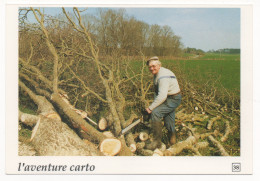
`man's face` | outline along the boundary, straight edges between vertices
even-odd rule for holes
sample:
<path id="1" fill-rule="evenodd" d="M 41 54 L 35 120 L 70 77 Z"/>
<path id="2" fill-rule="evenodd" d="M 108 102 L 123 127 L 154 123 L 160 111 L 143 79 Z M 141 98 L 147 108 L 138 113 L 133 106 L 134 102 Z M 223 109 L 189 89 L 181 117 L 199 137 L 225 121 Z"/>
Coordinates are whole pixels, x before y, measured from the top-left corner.
<path id="1" fill-rule="evenodd" d="M 149 68 L 150 72 L 154 75 L 158 73 L 160 69 L 161 66 L 155 61 L 151 61 L 149 64 Z"/>

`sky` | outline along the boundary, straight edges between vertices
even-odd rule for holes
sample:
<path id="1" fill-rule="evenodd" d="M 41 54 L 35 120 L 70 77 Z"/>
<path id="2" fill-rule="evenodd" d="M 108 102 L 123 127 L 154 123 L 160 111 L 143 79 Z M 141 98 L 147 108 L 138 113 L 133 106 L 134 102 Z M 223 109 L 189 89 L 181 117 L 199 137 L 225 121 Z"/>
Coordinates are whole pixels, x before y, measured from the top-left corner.
<path id="1" fill-rule="evenodd" d="M 215 50 L 225 48 L 240 48 L 240 9 L 220 8 L 160 8 L 156 9 L 152 8 L 140 9 L 135 8 L 133 9 L 127 9 L 127 13 L 134 15 L 137 19 L 142 20 L 150 24 L 169 25 L 173 30 L 176 35 L 180 36 L 183 43 L 185 47 L 190 47 L 200 49 L 207 51 L 213 49 Z"/>
<path id="2" fill-rule="evenodd" d="M 153 24 L 157 24 L 162 26 L 166 25 L 170 26 L 175 34 L 176 35 L 181 37 L 181 41 L 185 47 L 189 47 L 194 48 L 201 49 L 205 51 L 212 50 L 216 50 L 226 48 L 240 48 L 240 8 L 125 8 L 126 12 L 129 16 L 133 16 L 137 19 L 145 22 L 151 25 Z M 45 8 L 45 14 L 56 15 L 61 13 L 61 8 Z M 90 14 L 95 14 L 98 8 L 88 8 L 87 13 Z"/>

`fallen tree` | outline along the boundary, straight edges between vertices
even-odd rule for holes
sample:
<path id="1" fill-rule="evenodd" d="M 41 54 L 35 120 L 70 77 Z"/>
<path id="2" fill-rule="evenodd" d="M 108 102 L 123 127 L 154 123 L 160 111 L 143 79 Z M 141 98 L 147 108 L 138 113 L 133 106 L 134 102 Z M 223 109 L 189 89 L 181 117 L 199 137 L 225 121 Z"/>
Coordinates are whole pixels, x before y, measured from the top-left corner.
<path id="1" fill-rule="evenodd" d="M 34 115 L 20 109 L 19 118 L 21 124 L 29 126 L 33 132 L 30 139 L 19 144 L 19 154 L 26 155 L 21 149 L 33 150 L 27 155 L 88 155 L 131 156 L 136 155 L 153 156 L 180 155 L 185 151 L 190 150 L 189 154 L 198 155 L 203 155 L 203 149 L 209 148 L 222 155 L 227 155 L 222 150 L 226 150 L 225 146 L 235 129 L 239 129 L 234 125 L 232 118 L 226 112 L 226 107 L 222 107 L 214 101 L 215 91 L 203 94 L 199 92 L 187 81 L 182 85 L 183 99 L 180 109 L 176 114 L 176 128 L 178 136 L 178 142 L 174 145 L 169 145 L 166 140 L 166 131 L 164 131 L 163 141 L 167 148 L 159 148 L 155 150 L 144 150 L 145 141 L 154 137 L 150 134 L 150 127 L 142 123 L 124 133 L 122 131 L 141 117 L 142 108 L 147 107 L 153 98 L 152 84 L 151 77 L 147 73 L 145 62 L 145 57 L 141 54 L 140 70 L 133 70 L 130 59 L 123 57 L 116 49 L 111 56 L 101 55 L 93 34 L 88 31 L 88 27 L 82 17 L 78 8 L 73 8 L 73 14 L 69 14 L 63 7 L 63 20 L 45 16 L 39 9 L 29 8 L 20 10 L 33 14 L 38 24 L 27 24 L 25 29 L 21 29 L 20 34 L 19 70 L 20 108 L 32 102 L 37 106 Z M 225 124 L 226 130 L 219 128 L 222 118 L 226 120 Z M 234 107 L 231 111 L 238 112 Z M 215 140 L 221 139 L 221 143 Z M 213 144 L 209 145 L 208 140 Z"/>
<path id="2" fill-rule="evenodd" d="M 44 97 L 35 95 L 27 86 L 20 82 L 19 84 L 22 89 L 27 92 L 30 97 L 38 106 L 38 111 L 39 115 L 38 116 L 26 114 L 20 111 L 20 120 L 25 124 L 29 126 L 34 126 L 32 131 L 32 135 L 30 141 L 38 155 L 45 156 L 94 156 L 103 155 L 101 152 L 88 146 L 83 140 L 79 138 L 77 134 L 70 129 L 66 124 L 62 122 L 60 117 L 50 102 Z M 19 152 L 23 155 L 26 155 L 26 153 L 21 153 L 22 151 Z M 28 152 L 28 155 L 32 154 Z"/>
<path id="3" fill-rule="evenodd" d="M 63 139 L 61 135 L 68 133 L 73 141 L 72 142 L 79 138 L 90 141 L 97 145 L 104 142 L 106 137 L 101 131 L 105 130 L 108 126 L 115 138 L 119 141 L 122 147 L 117 155 L 133 155 L 136 149 L 131 133 L 121 136 L 122 129 L 132 122 L 136 116 L 135 114 L 129 115 L 129 119 L 125 119 L 124 111 L 126 107 L 126 101 L 121 89 L 123 83 L 133 79 L 129 76 L 128 80 L 123 80 L 119 72 L 118 66 L 122 65 L 119 59 L 113 60 L 112 65 L 101 62 L 99 58 L 99 51 L 93 40 L 91 35 L 83 24 L 80 12 L 77 8 L 73 8 L 74 13 L 74 17 L 68 14 L 64 8 L 62 9 L 68 28 L 75 30 L 77 36 L 82 37 L 82 47 L 75 48 L 73 44 L 69 45 L 64 36 L 59 36 L 60 45 L 57 45 L 52 39 L 53 37 L 50 28 L 46 26 L 47 18 L 39 9 L 33 8 L 20 10 L 28 13 L 32 13 L 38 23 L 38 27 L 39 31 L 34 32 L 43 38 L 45 47 L 50 52 L 41 57 L 47 63 L 51 65 L 52 71 L 48 74 L 49 69 L 45 71 L 41 70 L 42 62 L 34 61 L 34 58 L 39 56 L 35 50 L 31 42 L 30 47 L 31 51 L 29 57 L 22 56 L 21 53 L 19 58 L 20 68 L 19 72 L 21 92 L 26 94 L 37 104 L 39 116 L 35 116 L 20 112 L 20 119 L 25 125 L 34 126 L 32 133 L 33 137 L 31 140 L 36 147 L 40 155 L 61 154 L 62 151 L 52 152 L 52 144 L 44 140 L 48 138 L 52 139 L 54 146 Z M 69 100 L 67 91 L 70 87 L 74 87 L 83 94 L 87 93 L 107 106 L 107 112 L 110 112 L 112 118 L 107 123 L 103 118 L 98 124 L 93 121 L 87 116 L 87 112 L 77 109 Z M 69 60 L 63 56 L 65 55 L 77 56 L 84 57 L 87 61 L 91 61 L 97 71 L 95 74 L 98 81 L 103 87 L 100 94 L 95 88 L 88 86 L 83 79 L 83 75 L 78 72 L 79 65 L 73 66 L 73 60 Z M 98 155 L 97 150 L 92 150 L 93 153 L 84 153 L 72 151 L 71 154 L 75 154 Z M 60 135 L 56 135 L 55 131 L 49 128 L 53 127 L 57 129 L 57 124 L 60 124 Z M 66 119 L 68 126 L 62 122 L 62 118 Z M 52 62 L 46 61 L 46 57 L 50 58 Z M 85 118 L 92 121 L 89 125 Z M 71 78 L 60 79 L 59 78 L 66 76 Z M 69 155 L 71 153 L 63 151 L 65 155 Z M 47 150 L 47 143 L 51 144 Z M 97 124 L 100 129 L 95 129 Z M 56 141 L 51 136 L 57 137 Z M 64 89 L 59 87 L 63 84 Z M 61 46 L 62 50 L 56 47 Z M 49 119 L 53 119 L 52 123 Z M 56 107 L 57 111 L 53 108 Z M 77 102 L 79 96 L 76 99 Z"/>

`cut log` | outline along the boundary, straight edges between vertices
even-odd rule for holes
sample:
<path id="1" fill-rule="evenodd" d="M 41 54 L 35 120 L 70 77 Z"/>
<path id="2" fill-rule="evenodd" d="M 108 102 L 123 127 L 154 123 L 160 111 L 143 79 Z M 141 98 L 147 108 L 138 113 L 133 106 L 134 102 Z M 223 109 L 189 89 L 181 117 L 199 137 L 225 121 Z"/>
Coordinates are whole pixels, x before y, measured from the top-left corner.
<path id="1" fill-rule="evenodd" d="M 147 156 L 151 156 L 155 153 L 151 150 L 145 149 L 139 149 L 138 152 L 140 155 Z"/>
<path id="2" fill-rule="evenodd" d="M 130 144 L 129 149 L 130 147 L 131 152 L 134 153 L 135 152 L 137 148 L 136 149 L 136 144 Z"/>
<path id="3" fill-rule="evenodd" d="M 19 81 L 19 84 L 23 90 L 27 92 L 30 97 L 38 106 L 38 110 L 40 119 L 38 121 L 34 129 L 32 134 L 31 141 L 32 145 L 39 155 L 44 156 L 96 156 L 103 155 L 99 150 L 88 146 L 84 141 L 80 139 L 78 135 L 64 123 L 61 120 L 59 116 L 56 112 L 52 104 L 44 97 L 37 95 L 29 89 L 26 85 Z M 64 110 L 71 109 L 67 105 L 61 98 L 58 94 L 54 94 L 54 96 L 58 97 L 56 101 L 63 105 L 60 107 Z M 84 122 L 82 118 L 73 111 L 77 118 L 77 116 Z M 100 133 L 101 136 L 98 138 L 101 139 L 105 137 Z M 87 132 L 89 130 L 83 130 Z"/>
<path id="4" fill-rule="evenodd" d="M 109 156 L 114 156 L 118 154 L 121 150 L 122 145 L 120 141 L 118 139 L 110 138 L 106 138 L 108 139 L 104 139 L 100 144 L 100 150 L 104 155 Z"/>
<path id="5" fill-rule="evenodd" d="M 200 142 L 192 146 L 187 147 L 186 149 L 189 149 L 194 152 L 194 155 L 198 156 L 202 156 L 200 152 L 199 153 L 199 149 L 202 149 L 208 147 L 209 143 L 207 142 Z"/>
<path id="6" fill-rule="evenodd" d="M 133 156 L 134 155 L 131 151 L 129 147 L 127 147 L 125 140 L 124 135 L 122 135 L 119 137 L 119 141 L 120 140 L 122 144 L 122 148 L 119 154 L 117 155 L 120 156 Z"/>
<path id="7" fill-rule="evenodd" d="M 137 149 L 137 153 L 140 155 L 147 156 L 152 156 L 154 153 L 154 151 L 146 149 L 144 149 L 145 145 L 145 142 L 138 142 L 136 145 Z"/>
<path id="8" fill-rule="evenodd" d="M 143 131 L 144 132 L 140 132 L 139 137 L 140 140 L 143 141 L 147 141 L 145 140 L 149 139 L 149 134 L 148 133 Z"/>
<path id="9" fill-rule="evenodd" d="M 182 149 L 185 149 L 194 146 L 192 145 L 196 143 L 196 138 L 193 136 L 189 136 L 186 140 L 179 142 L 175 144 L 166 150 L 164 151 L 164 155 L 167 156 L 174 156 L 178 154 L 184 150 Z"/>
<path id="10" fill-rule="evenodd" d="M 39 155 L 44 156 L 99 156 L 104 155 L 97 149 L 95 149 L 87 145 L 84 141 L 79 138 L 77 134 L 73 131 L 64 123 L 60 121 L 53 119 L 43 117 L 38 123 L 38 127 L 35 131 L 34 135 L 32 138 L 31 142 Z"/>
<path id="11" fill-rule="evenodd" d="M 166 145 L 163 143 L 162 143 L 160 148 L 158 149 L 163 152 L 166 150 Z"/>
<path id="12" fill-rule="evenodd" d="M 18 155 L 21 156 L 34 156 L 36 155 L 36 151 L 35 151 L 34 147 L 24 142 L 20 142 L 19 140 Z"/>
<path id="13" fill-rule="evenodd" d="M 137 150 L 140 150 L 144 148 L 145 146 L 145 142 L 138 142 L 136 145 Z"/>
<path id="14" fill-rule="evenodd" d="M 108 124 L 107 120 L 103 117 L 102 116 L 98 123 L 98 128 L 102 131 L 106 129 L 108 125 Z"/>
<path id="15" fill-rule="evenodd" d="M 154 151 L 153 156 L 164 156 L 164 154 L 160 149 L 156 148 Z"/>
<path id="16" fill-rule="evenodd" d="M 205 141 L 206 142 L 198 142 L 197 145 L 196 143 L 194 147 L 198 149 L 202 149 L 208 147 L 209 143 Z"/>
<path id="17" fill-rule="evenodd" d="M 20 110 L 19 113 L 19 120 L 23 123 L 31 127 L 33 127 L 37 122 L 39 118 L 39 116 L 29 114 L 21 112 Z"/>
<path id="18" fill-rule="evenodd" d="M 197 148 L 193 146 L 189 147 L 186 148 L 189 149 L 194 152 L 194 155 L 197 156 L 202 156 L 198 149 L 199 148 Z"/>
<path id="19" fill-rule="evenodd" d="M 136 142 L 134 140 L 133 134 L 131 133 L 127 134 L 125 137 L 127 146 L 129 147 L 132 153 L 134 153 L 136 150 Z"/>

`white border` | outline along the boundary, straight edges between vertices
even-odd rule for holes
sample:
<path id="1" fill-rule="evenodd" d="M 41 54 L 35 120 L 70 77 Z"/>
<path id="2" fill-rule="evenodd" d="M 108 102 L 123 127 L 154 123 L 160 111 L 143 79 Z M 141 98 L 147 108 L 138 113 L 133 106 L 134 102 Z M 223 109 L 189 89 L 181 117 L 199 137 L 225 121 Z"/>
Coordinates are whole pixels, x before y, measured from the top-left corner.
<path id="1" fill-rule="evenodd" d="M 248 20 L 252 20 L 251 13 L 253 11 L 243 7 L 241 13 L 244 21 L 241 22 L 242 27 L 241 32 L 241 47 L 242 51 L 241 58 L 243 60 L 241 63 L 241 86 L 241 96 L 245 98 L 241 106 L 241 115 L 246 115 L 246 117 L 242 117 L 241 128 L 242 126 L 242 137 L 241 156 L 228 158 L 226 157 L 147 157 L 87 157 L 83 159 L 80 157 L 17 157 L 17 122 L 12 122 L 7 120 L 17 120 L 18 113 L 13 111 L 13 107 L 18 107 L 17 100 L 18 91 L 17 90 L 17 68 L 12 65 L 17 65 L 18 55 L 18 49 L 14 49 L 14 41 L 17 47 L 17 10 L 10 12 L 9 15 L 7 10 L 8 23 L 7 28 L 12 24 L 16 25 L 16 28 L 8 29 L 8 33 L 6 37 L 7 41 L 6 47 L 11 53 L 7 53 L 6 72 L 8 80 L 6 86 L 6 107 L 7 111 L 6 118 L 6 135 L 7 139 L 6 146 L 6 157 L 8 162 L 6 162 L 6 173 L 17 173 L 17 167 L 19 162 L 34 163 L 42 164 L 51 162 L 53 163 L 66 164 L 75 162 L 78 164 L 84 164 L 88 163 L 96 165 L 96 169 L 95 174 L 124 174 L 128 173 L 137 174 L 218 174 L 235 174 L 231 172 L 231 163 L 236 162 L 242 162 L 242 171 L 238 174 L 248 174 L 252 173 L 252 149 L 242 149 L 242 147 L 252 148 L 252 141 L 243 141 L 246 140 L 252 140 L 252 121 L 247 121 L 252 119 L 252 94 L 251 90 L 245 89 L 245 87 L 252 87 L 252 51 L 252 32 L 250 32 L 252 23 Z M 209 7 L 205 5 L 196 5 L 195 7 Z M 230 5 L 227 7 L 239 7 L 239 5 Z M 162 164 L 168 166 L 167 168 L 163 168 Z M 77 174 L 85 174 L 83 171 Z M 243 114 L 245 109 L 247 114 Z M 8 111 L 12 110 L 11 115 Z M 68 174 L 72 174 L 70 171 Z M 221 5 L 220 7 L 225 7 Z"/>
<path id="2" fill-rule="evenodd" d="M 83 5 L 87 4 L 89 5 L 94 4 L 105 5 L 109 5 L 113 4 L 113 5 L 117 4 L 132 5 L 140 5 L 144 4 L 145 5 L 149 5 L 153 4 L 160 5 L 164 4 L 175 5 L 179 4 L 180 5 L 206 5 L 204 4 L 211 5 L 230 5 L 234 4 L 247 5 L 255 3 L 258 0 L 225 0 L 227 1 L 219 0 L 159 0 L 161 1 L 155 0 L 148 0 L 150 1 L 144 0 L 129 0 L 125 1 L 119 0 L 101 0 L 97 1 L 87 0 L 40 0 L 5 0 L 6 4 L 39 4 L 44 5 L 42 4 L 49 5 L 53 5 L 60 4 L 64 5 L 66 4 Z"/>

